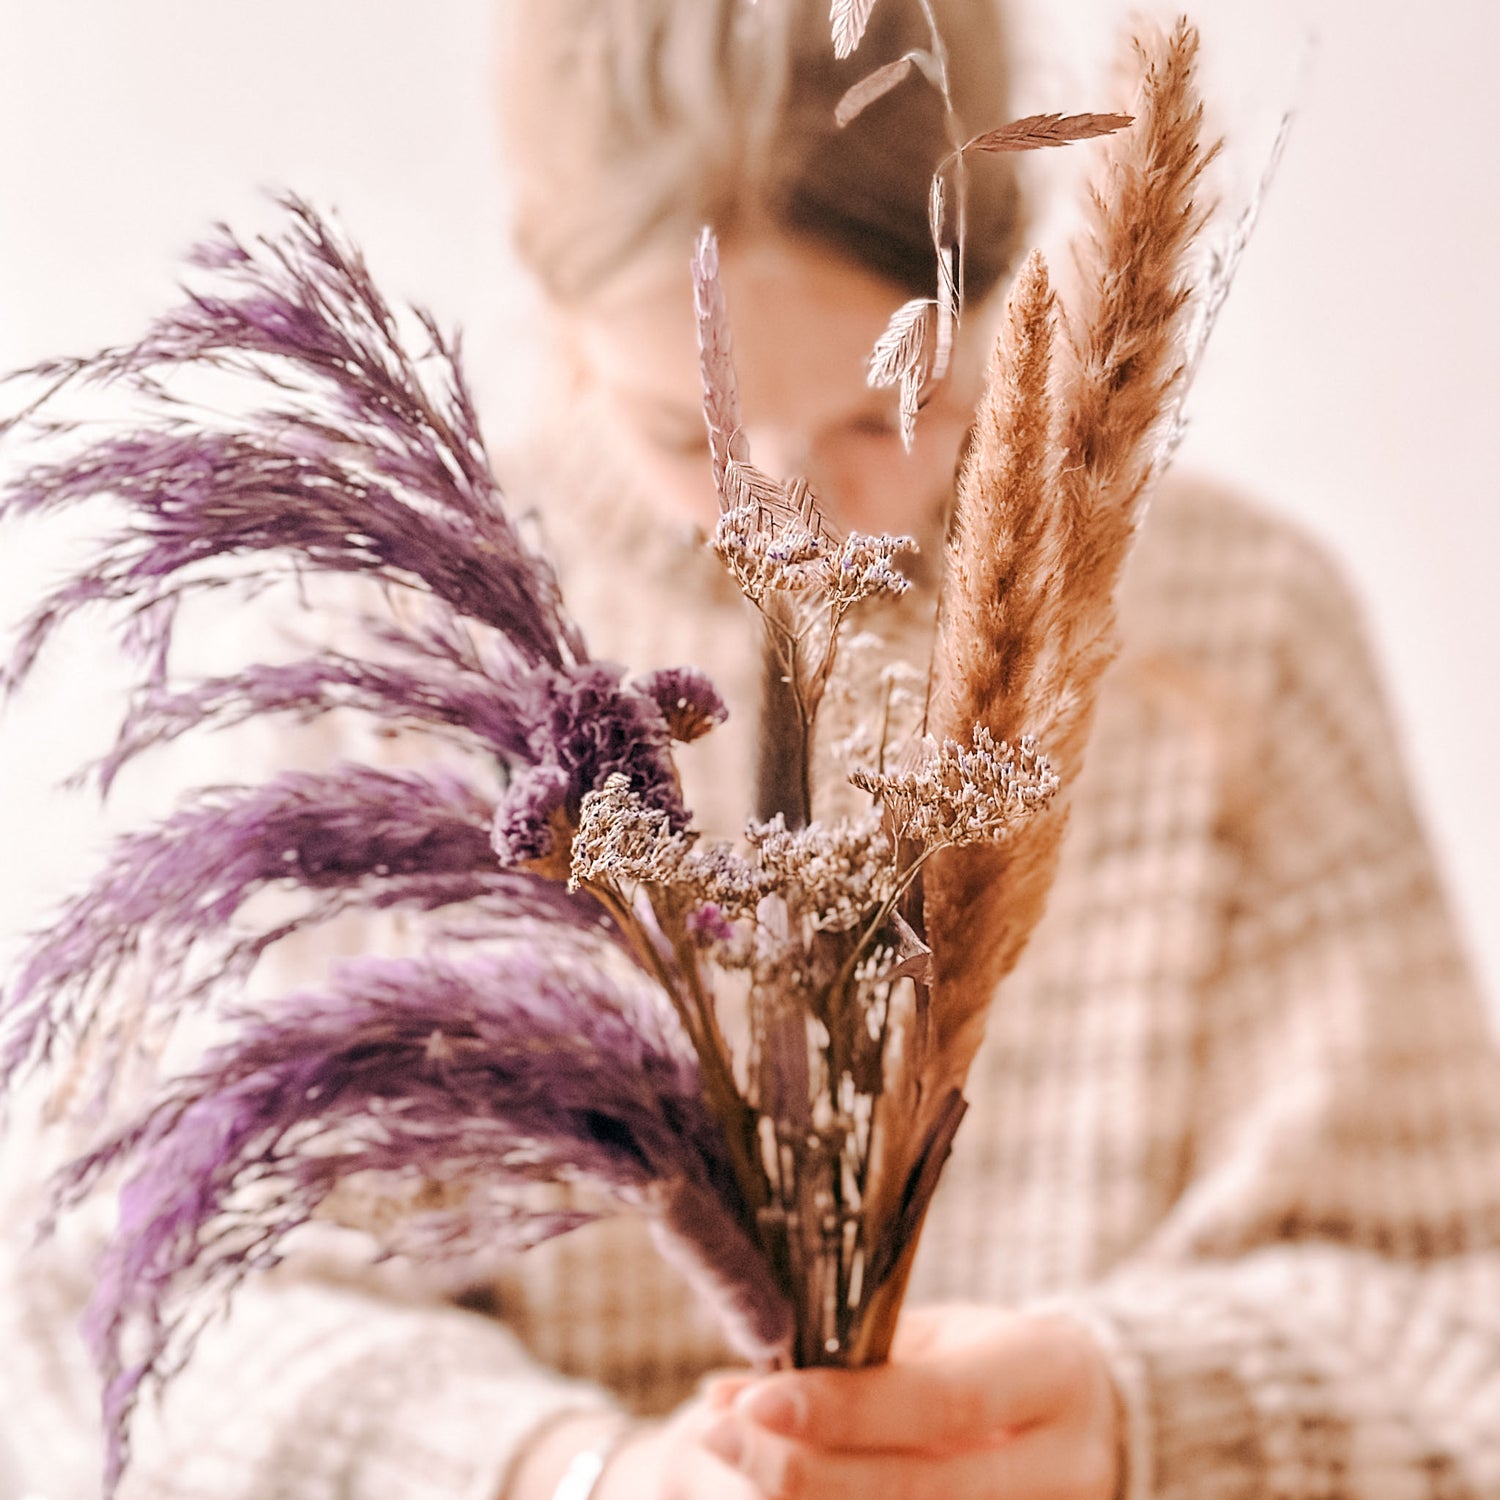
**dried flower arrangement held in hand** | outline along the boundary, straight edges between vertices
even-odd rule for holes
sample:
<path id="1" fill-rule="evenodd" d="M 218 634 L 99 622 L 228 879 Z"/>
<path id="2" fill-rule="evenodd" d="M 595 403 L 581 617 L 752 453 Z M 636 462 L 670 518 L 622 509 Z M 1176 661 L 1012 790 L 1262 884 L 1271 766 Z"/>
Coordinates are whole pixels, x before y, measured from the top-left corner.
<path id="1" fill-rule="evenodd" d="M 865 1363 L 886 1355 L 925 1211 L 964 1110 L 962 1087 L 992 995 L 1041 912 L 1063 828 L 1058 789 L 1079 766 L 1099 677 L 1113 652 L 1113 590 L 1150 483 L 1167 455 L 1185 383 L 1195 197 L 1205 160 L 1192 81 L 1196 37 L 1187 25 L 1138 51 L 1145 72 L 1135 123 L 1104 148 L 1072 305 L 1061 308 L 1038 256 L 1017 277 L 959 493 L 923 740 L 879 747 L 853 779 L 872 799 L 861 820 L 819 823 L 809 769 L 811 736 L 850 608 L 902 589 L 903 538 L 837 534 L 807 488 L 757 471 L 745 446 L 712 236 L 693 262 L 708 425 L 721 514 L 712 544 L 760 617 L 786 709 L 778 813 L 749 824 L 743 846 L 708 843 L 694 831 L 671 754 L 725 717 L 714 686 L 690 667 L 633 676 L 592 657 L 564 608 L 552 571 L 505 514 L 454 347 L 425 319 L 429 350 L 413 357 L 358 254 L 295 199 L 286 232 L 248 247 L 223 230 L 195 259 L 209 283 L 130 348 L 31 371 L 48 389 L 9 426 L 65 448 L 22 474 L 0 501 L 0 516 L 57 511 L 98 496 L 124 502 L 129 518 L 27 621 L 5 682 L 19 687 L 55 629 L 87 605 L 117 605 L 145 673 L 113 749 L 95 769 L 102 787 L 141 752 L 195 728 L 348 709 L 465 747 L 467 769 L 287 772 L 257 787 L 213 790 L 117 848 L 103 873 L 35 943 L 6 994 L 0 1082 L 88 1040 L 101 1099 L 133 1025 L 158 1033 L 194 1009 L 228 1022 L 226 1037 L 64 1175 L 61 1207 L 123 1169 L 119 1224 L 101 1268 L 88 1329 L 104 1374 L 109 1486 L 119 1481 L 141 1383 L 178 1368 L 214 1298 L 280 1256 L 287 1240 L 356 1180 L 410 1201 L 379 1248 L 427 1258 L 525 1248 L 609 1212 L 639 1211 L 719 1311 L 736 1347 L 759 1364 Z M 177 606 L 201 594 L 318 573 L 370 574 L 400 606 L 365 625 L 358 655 L 329 650 L 179 686 L 167 671 Z M 963 152 L 1040 146 L 1117 129 L 1121 116 L 1044 117 L 964 139 L 933 181 L 938 297 L 897 316 L 871 363 L 871 381 L 898 385 L 906 428 L 946 362 L 961 304 Z M 420 956 L 345 961 L 323 987 L 249 1010 L 224 1003 L 268 946 L 350 910 L 397 909 L 462 916 Z M 100 383 L 128 390 L 151 419 L 100 441 L 50 417 L 64 392 Z M 247 381 L 265 404 L 238 423 L 189 412 L 166 379 L 184 368 Z M 845 104 L 851 114 L 919 67 L 942 89 L 941 45 L 878 71 Z M 149 956 L 146 1017 L 124 1015 L 114 982 Z M 257 927 L 251 900 L 268 887 L 296 893 L 296 909 Z M 872 6 L 835 4 L 835 39 L 852 52 Z M 565 1199 L 515 1191 L 535 1183 L 570 1185 Z"/>

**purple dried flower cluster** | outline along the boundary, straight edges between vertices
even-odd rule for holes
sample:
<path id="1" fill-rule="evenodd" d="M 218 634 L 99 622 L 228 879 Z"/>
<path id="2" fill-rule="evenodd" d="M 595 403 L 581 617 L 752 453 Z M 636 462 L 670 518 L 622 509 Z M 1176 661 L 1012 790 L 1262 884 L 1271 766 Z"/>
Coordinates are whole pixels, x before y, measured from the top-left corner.
<path id="1" fill-rule="evenodd" d="M 563 672 L 533 674 L 528 705 L 530 764 L 501 798 L 493 823 L 493 847 L 503 866 L 542 865 L 554 857 L 566 871 L 568 848 L 556 846 L 571 839 L 585 795 L 602 787 L 611 775 L 623 775 L 636 793 L 667 816 L 674 828 L 685 828 L 689 820 L 669 751 L 673 736 L 668 713 L 694 734 L 725 715 L 722 702 L 701 674 L 658 673 L 638 684 L 625 681 L 619 667 L 592 663 Z"/>

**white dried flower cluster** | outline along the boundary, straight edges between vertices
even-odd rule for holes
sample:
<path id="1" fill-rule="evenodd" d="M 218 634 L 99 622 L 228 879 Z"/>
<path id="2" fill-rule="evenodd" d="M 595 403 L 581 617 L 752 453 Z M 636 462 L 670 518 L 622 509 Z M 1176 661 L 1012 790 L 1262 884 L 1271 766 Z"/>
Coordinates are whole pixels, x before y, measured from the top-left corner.
<path id="1" fill-rule="evenodd" d="M 793 899 L 814 930 L 847 931 L 859 925 L 895 892 L 898 877 L 895 854 L 877 816 L 871 815 L 856 822 L 842 821 L 829 827 L 816 823 L 795 831 L 787 830 L 783 818 L 748 825 L 747 836 L 770 883 Z"/>
<path id="2" fill-rule="evenodd" d="M 721 909 L 728 918 L 752 915 L 761 900 L 771 889 L 770 879 L 762 870 L 748 861 L 727 844 L 716 844 L 706 849 L 696 849 L 687 856 L 677 872 L 680 883 L 690 890 L 699 901 L 712 904 Z"/>
<path id="3" fill-rule="evenodd" d="M 821 584 L 831 603 L 847 606 L 877 595 L 899 596 L 908 590 L 911 582 L 892 565 L 896 554 L 916 551 L 916 543 L 913 537 L 882 534 L 852 533 L 823 562 Z"/>
<path id="4" fill-rule="evenodd" d="M 711 544 L 748 599 L 759 606 L 771 592 L 802 593 L 819 589 L 839 609 L 878 595 L 899 596 L 911 586 L 909 580 L 892 565 L 894 557 L 917 548 L 912 537 L 854 533 L 837 542 L 787 503 L 772 504 L 759 495 L 749 494 L 748 498 L 722 512 Z M 732 474 L 747 466 L 730 465 Z"/>
<path id="5" fill-rule="evenodd" d="M 697 836 L 674 831 L 665 812 L 647 805 L 631 788 L 628 776 L 615 772 L 597 789 L 585 795 L 581 803 L 578 827 L 572 842 L 570 888 L 589 883 L 618 887 L 642 883 L 666 885 L 676 878 Z"/>
<path id="6" fill-rule="evenodd" d="M 779 521 L 758 503 L 746 503 L 722 513 L 711 544 L 749 600 L 759 606 L 772 591 L 794 593 L 816 588 L 820 583 L 827 544 L 798 520 Z"/>
<path id="7" fill-rule="evenodd" d="M 850 780 L 882 801 L 898 834 L 932 849 L 1003 839 L 1014 825 L 1046 805 L 1059 788 L 1059 778 L 1033 738 L 1024 737 L 1016 751 L 1004 740 L 997 745 L 988 731 L 981 726 L 974 731 L 972 748 L 950 740 L 939 745 L 929 739 L 923 759 L 914 770 L 889 774 L 855 772 Z"/>

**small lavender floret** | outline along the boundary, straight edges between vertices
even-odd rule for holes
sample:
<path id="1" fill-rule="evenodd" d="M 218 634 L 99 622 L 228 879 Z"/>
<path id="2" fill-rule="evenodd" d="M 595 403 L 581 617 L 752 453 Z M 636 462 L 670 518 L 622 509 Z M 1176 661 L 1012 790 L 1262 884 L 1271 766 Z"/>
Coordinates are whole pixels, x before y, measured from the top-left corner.
<path id="1" fill-rule="evenodd" d="M 678 667 L 651 672 L 637 679 L 633 685 L 657 703 L 672 739 L 684 743 L 695 741 L 728 718 L 728 708 L 715 686 L 705 673 L 695 667 Z"/>

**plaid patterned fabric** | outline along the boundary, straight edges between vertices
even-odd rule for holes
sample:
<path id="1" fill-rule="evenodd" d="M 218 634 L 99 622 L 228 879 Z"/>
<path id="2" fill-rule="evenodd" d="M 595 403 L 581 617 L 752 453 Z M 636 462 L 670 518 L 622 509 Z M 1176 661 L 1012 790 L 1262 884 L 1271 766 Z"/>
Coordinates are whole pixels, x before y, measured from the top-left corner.
<path id="1" fill-rule="evenodd" d="M 1441 899 L 1355 613 L 1338 578 L 1313 548 L 1285 526 L 1204 487 L 1177 487 L 1157 500 L 1127 582 L 1126 649 L 1107 686 L 1050 911 L 997 1004 L 969 1091 L 972 1103 L 919 1256 L 912 1297 L 1063 1306 L 1094 1328 L 1113 1361 L 1129 1420 L 1129 1489 L 1136 1496 L 1437 1497 L 1500 1495 L 1500 1067 Z M 127 1496 L 309 1500 L 494 1500 L 515 1447 L 550 1413 L 612 1399 L 641 1412 L 666 1410 L 726 1354 L 705 1317 L 635 1223 L 587 1229 L 503 1269 L 489 1295 L 501 1322 L 424 1303 L 413 1292 L 289 1277 L 246 1290 L 229 1325 L 211 1334 L 143 1438 Z M 734 831 L 751 781 L 754 676 L 742 609 L 710 560 L 615 507 L 554 522 L 575 608 L 608 652 L 640 666 L 695 660 L 741 705 L 735 721 L 686 754 L 689 800 L 710 829 Z M 3 1412 L 23 1414 L 64 1383 L 49 1327 L 5 1299 Z M 918 600 L 882 624 L 895 653 L 923 666 L 929 622 Z"/>

